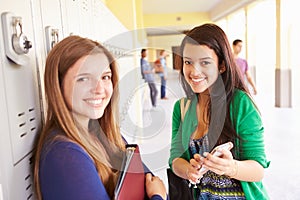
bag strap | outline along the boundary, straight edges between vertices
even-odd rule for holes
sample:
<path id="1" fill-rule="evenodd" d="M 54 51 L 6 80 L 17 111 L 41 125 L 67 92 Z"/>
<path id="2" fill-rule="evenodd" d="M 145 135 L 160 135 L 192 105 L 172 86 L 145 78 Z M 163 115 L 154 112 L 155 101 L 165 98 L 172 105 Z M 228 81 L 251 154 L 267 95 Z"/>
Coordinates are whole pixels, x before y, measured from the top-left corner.
<path id="1" fill-rule="evenodd" d="M 188 99 L 187 100 L 185 103 L 185 98 L 183 98 L 185 97 L 181 98 L 180 102 L 181 116 L 181 120 L 183 123 L 184 117 L 187 111 L 191 101 L 192 100 Z"/>

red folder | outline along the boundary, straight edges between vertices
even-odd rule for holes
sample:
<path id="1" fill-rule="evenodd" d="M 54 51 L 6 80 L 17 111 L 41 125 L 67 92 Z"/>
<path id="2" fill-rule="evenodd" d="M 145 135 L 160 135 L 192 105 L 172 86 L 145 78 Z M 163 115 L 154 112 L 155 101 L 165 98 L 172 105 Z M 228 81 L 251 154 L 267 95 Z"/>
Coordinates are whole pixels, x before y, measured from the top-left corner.
<path id="1" fill-rule="evenodd" d="M 144 200 L 145 196 L 145 176 L 143 164 L 141 158 L 139 151 L 139 148 L 137 144 L 127 144 L 126 147 L 126 155 L 125 155 L 123 160 L 122 167 L 115 191 L 115 200 Z"/>

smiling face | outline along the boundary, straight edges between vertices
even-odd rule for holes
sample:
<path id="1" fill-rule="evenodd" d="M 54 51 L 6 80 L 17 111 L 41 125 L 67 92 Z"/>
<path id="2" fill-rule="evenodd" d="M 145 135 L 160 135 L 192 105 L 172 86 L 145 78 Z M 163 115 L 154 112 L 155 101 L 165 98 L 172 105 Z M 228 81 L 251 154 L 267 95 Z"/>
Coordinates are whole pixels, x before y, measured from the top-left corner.
<path id="1" fill-rule="evenodd" d="M 63 83 L 63 92 L 66 103 L 68 107 L 71 111 L 73 115 L 82 125 L 86 126 L 90 118 L 91 119 L 96 119 L 101 118 L 103 114 L 105 109 L 109 102 L 112 96 L 113 90 L 113 86 L 111 78 L 112 74 L 109 63 L 108 59 L 104 53 L 97 53 L 99 54 L 85 56 L 79 59 L 67 72 L 64 78 Z"/>
<path id="2" fill-rule="evenodd" d="M 217 80 L 219 72 L 218 65 L 218 58 L 214 51 L 205 45 L 196 45 L 187 43 L 183 50 L 183 72 L 185 79 L 190 86 L 194 93 L 201 93 L 207 90 Z"/>

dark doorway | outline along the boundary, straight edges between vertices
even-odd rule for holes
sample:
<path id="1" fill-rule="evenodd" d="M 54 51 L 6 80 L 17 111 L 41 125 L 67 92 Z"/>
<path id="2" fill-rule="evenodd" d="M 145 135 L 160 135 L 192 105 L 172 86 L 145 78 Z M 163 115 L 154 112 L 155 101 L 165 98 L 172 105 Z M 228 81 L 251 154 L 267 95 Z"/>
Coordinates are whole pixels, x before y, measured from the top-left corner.
<path id="1" fill-rule="evenodd" d="M 173 69 L 178 70 L 179 70 L 178 66 L 176 64 L 176 60 L 179 59 L 180 59 L 179 53 L 180 51 L 180 46 L 173 46 L 172 49 L 172 53 L 173 65 Z"/>

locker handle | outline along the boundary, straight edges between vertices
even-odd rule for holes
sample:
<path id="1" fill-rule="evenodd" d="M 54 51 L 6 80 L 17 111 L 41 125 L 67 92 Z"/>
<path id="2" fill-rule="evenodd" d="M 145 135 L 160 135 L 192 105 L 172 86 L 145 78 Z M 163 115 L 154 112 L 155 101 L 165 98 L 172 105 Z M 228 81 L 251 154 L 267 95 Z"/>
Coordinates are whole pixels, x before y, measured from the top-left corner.
<path id="1" fill-rule="evenodd" d="M 13 18 L 14 24 L 14 31 L 15 33 L 13 35 L 13 48 L 17 54 L 26 54 L 28 53 L 30 48 L 32 48 L 32 44 L 23 33 L 22 26 L 22 18 L 20 17 L 15 17 Z M 19 26 L 19 30 L 18 28 Z"/>

